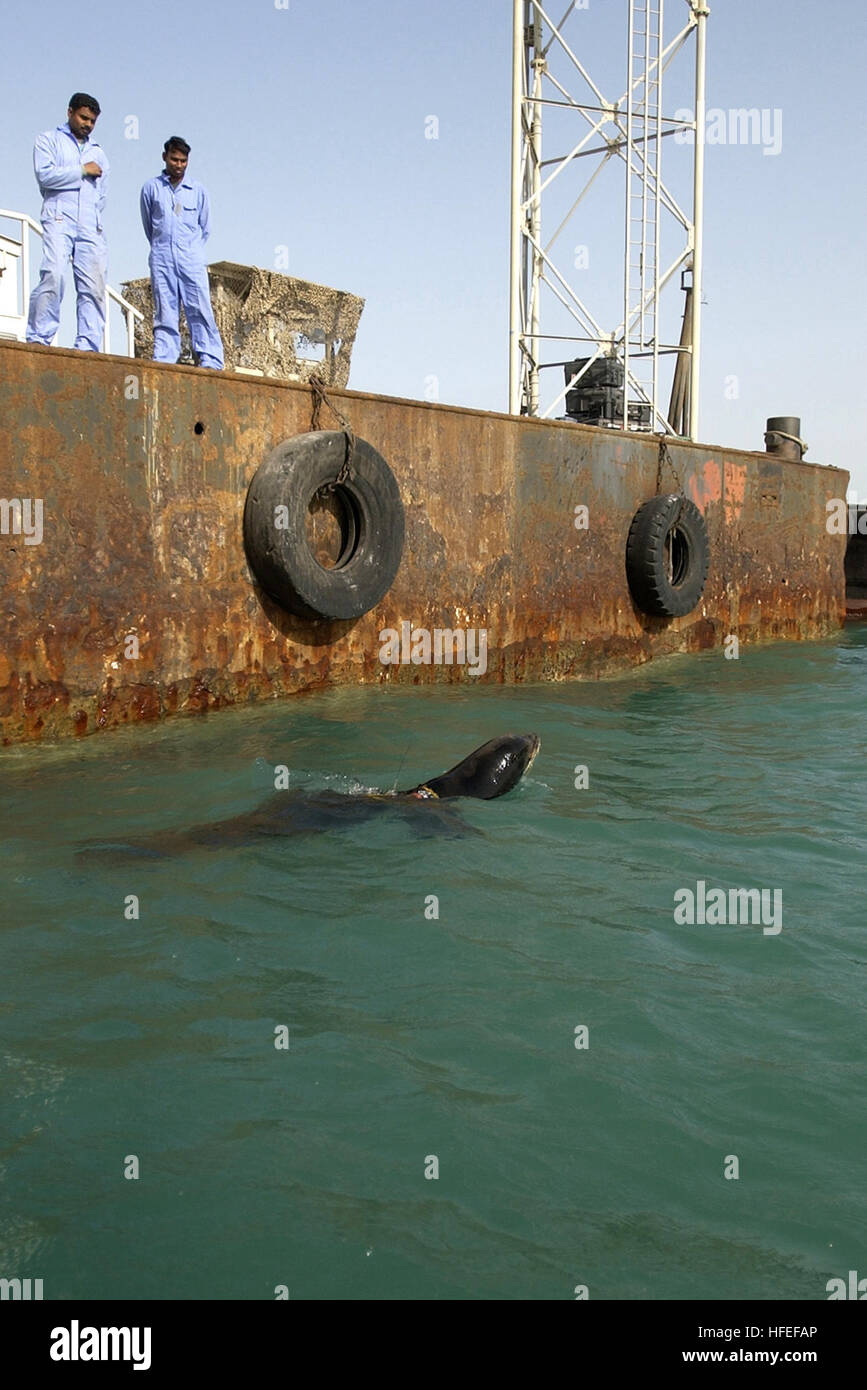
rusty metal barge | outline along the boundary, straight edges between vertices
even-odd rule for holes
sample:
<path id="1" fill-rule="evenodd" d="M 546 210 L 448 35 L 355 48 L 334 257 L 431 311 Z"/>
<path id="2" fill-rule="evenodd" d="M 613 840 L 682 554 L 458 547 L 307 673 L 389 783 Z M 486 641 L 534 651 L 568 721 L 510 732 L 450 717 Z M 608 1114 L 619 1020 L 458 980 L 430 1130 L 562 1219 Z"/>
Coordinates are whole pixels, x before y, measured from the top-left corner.
<path id="1" fill-rule="evenodd" d="M 316 399 L 308 384 L 10 342 L 0 342 L 0 475 L 2 578 L 0 609 L 0 722 L 4 744 L 85 734 L 123 725 L 347 684 L 558 680 L 601 676 L 664 654 L 774 639 L 810 640 L 839 629 L 845 616 L 844 536 L 828 532 L 828 499 L 846 497 L 847 472 L 811 463 L 559 421 L 545 421 L 330 388 L 328 401 L 388 464 L 401 498 L 405 531 L 396 572 L 385 594 L 363 615 L 335 618 L 288 610 L 261 586 L 245 552 L 243 518 L 250 482 L 278 445 L 310 432 Z M 667 493 L 688 498 L 705 520 L 709 560 L 706 582 L 694 610 L 680 617 L 643 612 L 631 592 L 623 559 L 631 524 L 642 503 Z M 405 633 L 485 631 L 486 662 L 426 658 L 424 644 L 384 659 L 383 632 Z M 309 498 L 309 550 L 324 568 L 336 564 L 344 544 L 339 496 Z"/>

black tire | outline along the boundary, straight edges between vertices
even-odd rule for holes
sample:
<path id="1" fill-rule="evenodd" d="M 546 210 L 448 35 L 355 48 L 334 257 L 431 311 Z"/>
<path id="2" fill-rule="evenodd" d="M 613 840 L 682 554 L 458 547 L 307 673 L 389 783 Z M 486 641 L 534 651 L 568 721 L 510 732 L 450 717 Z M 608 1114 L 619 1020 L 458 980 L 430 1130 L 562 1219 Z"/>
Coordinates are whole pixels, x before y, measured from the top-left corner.
<path id="1" fill-rule="evenodd" d="M 710 551 L 704 518 L 694 503 L 680 494 L 655 496 L 640 507 L 631 523 L 626 546 L 626 572 L 630 590 L 635 603 L 646 614 L 655 616 L 682 617 L 693 611 L 702 596 L 708 571 Z"/>
<path id="2" fill-rule="evenodd" d="M 312 553 L 306 532 L 309 503 L 321 489 L 335 481 L 346 458 L 347 436 L 341 431 L 317 431 L 290 438 L 276 447 L 258 469 L 248 488 L 243 521 L 245 551 L 259 585 L 284 609 L 306 618 L 355 619 L 374 607 L 391 587 L 401 561 L 404 539 L 404 511 L 395 477 L 381 455 L 364 440 L 356 439 L 348 477 L 333 489 L 343 511 L 341 552 L 332 569 L 322 567 Z"/>

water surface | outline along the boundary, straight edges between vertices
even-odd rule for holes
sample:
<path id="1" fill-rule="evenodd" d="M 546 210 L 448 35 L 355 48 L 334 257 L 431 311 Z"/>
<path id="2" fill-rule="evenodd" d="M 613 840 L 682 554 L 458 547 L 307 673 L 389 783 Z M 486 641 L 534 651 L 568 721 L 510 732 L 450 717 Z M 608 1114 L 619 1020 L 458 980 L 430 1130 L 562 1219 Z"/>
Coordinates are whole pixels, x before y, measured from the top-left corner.
<path id="1" fill-rule="evenodd" d="M 45 1298 L 271 1298 L 281 1284 L 297 1299 L 571 1299 L 578 1284 L 598 1299 L 825 1299 L 827 1279 L 866 1269 L 864 1177 L 864 923 L 867 631 L 828 642 L 674 658 L 610 682 L 544 686 L 345 691 L 1 755 L 4 873 L 0 1013 L 0 1277 L 43 1278 Z M 409 786 L 444 769 L 496 733 L 538 731 L 543 750 L 517 791 L 500 801 L 461 803 L 466 830 L 421 837 L 396 811 L 335 831 L 135 861 L 76 853 L 86 841 L 107 842 L 240 814 L 270 794 L 279 763 L 295 789 Z M 783 927 L 676 924 L 674 894 L 697 885 L 781 889 Z M 576 790 L 576 766 L 587 765 L 590 786 Z M 135 1155 L 139 1179 L 123 1176 Z"/>

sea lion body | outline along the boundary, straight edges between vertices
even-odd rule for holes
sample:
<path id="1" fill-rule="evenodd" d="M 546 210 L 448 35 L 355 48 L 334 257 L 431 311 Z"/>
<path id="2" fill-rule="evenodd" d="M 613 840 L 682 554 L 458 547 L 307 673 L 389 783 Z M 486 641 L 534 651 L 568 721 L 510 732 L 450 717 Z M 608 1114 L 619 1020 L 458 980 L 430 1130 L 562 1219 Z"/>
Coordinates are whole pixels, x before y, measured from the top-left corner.
<path id="1" fill-rule="evenodd" d="M 180 830 L 165 830 L 122 844 L 102 842 L 78 853 L 125 858 L 158 858 L 197 848 L 218 849 L 255 843 L 263 836 L 292 836 L 320 833 L 365 821 L 385 811 L 398 811 L 417 834 L 472 832 L 448 805 L 436 805 L 459 797 L 489 800 L 509 793 L 532 763 L 541 744 L 537 735 L 508 736 L 492 739 L 447 772 L 402 792 L 345 794 L 333 791 L 290 790 L 273 793 L 256 809 L 234 817 Z"/>

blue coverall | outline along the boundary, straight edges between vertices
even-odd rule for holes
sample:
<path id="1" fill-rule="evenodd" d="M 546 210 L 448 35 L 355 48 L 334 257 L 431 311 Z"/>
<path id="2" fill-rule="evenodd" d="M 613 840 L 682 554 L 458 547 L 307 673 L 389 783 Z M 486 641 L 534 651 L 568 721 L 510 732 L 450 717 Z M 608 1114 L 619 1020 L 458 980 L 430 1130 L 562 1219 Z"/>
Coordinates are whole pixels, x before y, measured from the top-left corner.
<path id="1" fill-rule="evenodd" d="M 201 367 L 222 369 L 224 361 L 222 344 L 212 311 L 208 277 L 204 259 L 204 247 L 209 235 L 209 202 L 204 186 L 186 176 L 173 186 L 167 172 L 163 172 L 143 185 L 140 201 L 142 223 L 151 247 L 149 262 L 154 302 L 154 361 L 177 362 L 180 353 L 179 298 L 183 305 L 190 330 L 192 346 Z"/>
<path id="2" fill-rule="evenodd" d="M 77 335 L 73 347 L 84 350 L 101 351 L 106 307 L 105 296 L 107 248 L 102 224 L 109 164 L 101 146 L 90 137 L 82 148 L 66 123 L 37 137 L 34 149 L 34 170 L 43 200 L 41 219 L 44 236 L 40 278 L 30 297 L 26 340 L 51 344 L 59 325 L 66 266 L 71 255 L 77 297 Z M 97 177 L 82 174 L 82 165 L 92 161 L 100 165 L 103 174 Z"/>

